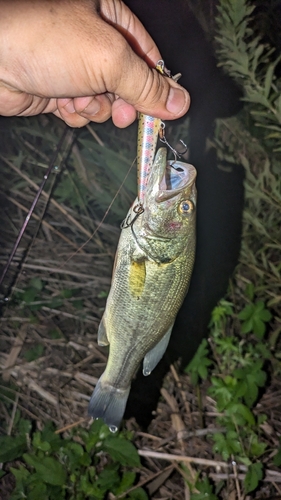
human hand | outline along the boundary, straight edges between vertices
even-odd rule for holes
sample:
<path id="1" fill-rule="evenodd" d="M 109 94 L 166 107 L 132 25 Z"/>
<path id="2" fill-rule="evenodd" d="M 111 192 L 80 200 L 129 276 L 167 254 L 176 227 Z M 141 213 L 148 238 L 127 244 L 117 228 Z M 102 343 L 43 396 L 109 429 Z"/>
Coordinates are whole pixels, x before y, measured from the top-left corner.
<path id="1" fill-rule="evenodd" d="M 161 75 L 153 68 L 161 56 L 159 50 L 140 22 L 121 0 L 26 0 L 0 0 L 0 114 L 7 116 L 29 116 L 41 113 L 54 113 L 72 127 L 80 127 L 91 121 L 102 123 L 111 116 L 115 125 L 122 128 L 132 123 L 136 117 L 137 111 L 166 120 L 170 120 L 181 117 L 187 112 L 190 100 L 188 92 L 171 79 Z"/>

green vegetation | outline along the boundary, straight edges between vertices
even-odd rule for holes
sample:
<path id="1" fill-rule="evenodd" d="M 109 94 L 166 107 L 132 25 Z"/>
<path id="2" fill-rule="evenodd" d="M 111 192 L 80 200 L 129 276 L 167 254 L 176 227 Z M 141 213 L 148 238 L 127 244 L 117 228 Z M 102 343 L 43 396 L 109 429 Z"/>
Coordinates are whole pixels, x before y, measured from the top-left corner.
<path id="1" fill-rule="evenodd" d="M 219 14 L 217 18 L 218 36 L 217 35 L 218 48 L 217 53 L 220 63 L 230 75 L 242 85 L 244 92 L 244 101 L 249 104 L 246 110 L 253 117 L 255 125 L 263 129 L 259 135 L 260 140 L 274 153 L 281 152 L 281 106 L 280 83 L 275 74 L 275 69 L 281 59 L 281 55 L 275 56 L 275 50 L 262 42 L 262 35 L 256 35 L 255 31 L 250 22 L 255 6 L 248 4 L 245 0 L 229 1 L 222 0 L 218 8 Z"/>
<path id="2" fill-rule="evenodd" d="M 273 449 L 268 443 L 264 429 L 269 417 L 259 412 L 257 406 L 262 395 L 274 377 L 280 378 L 280 312 L 281 254 L 280 225 L 281 199 L 280 165 L 281 139 L 281 83 L 275 72 L 280 60 L 273 49 L 264 43 L 261 34 L 257 34 L 252 16 L 255 7 L 244 0 L 221 0 L 218 7 L 217 26 L 217 53 L 222 67 L 243 86 L 245 107 L 238 117 L 227 120 L 218 120 L 214 142 L 210 145 L 215 147 L 220 161 L 225 161 L 234 168 L 237 163 L 243 165 L 246 173 L 245 188 L 245 204 L 242 247 L 240 261 L 228 294 L 213 311 L 210 327 L 209 343 L 205 339 L 186 370 L 200 390 L 204 388 L 215 403 L 218 414 L 215 421 L 223 430 L 212 435 L 214 455 L 218 453 L 225 461 L 229 460 L 248 466 L 241 490 L 237 491 L 237 498 L 244 498 L 248 494 L 258 490 L 265 475 L 267 464 L 280 465 L 280 448 Z M 206 477 L 196 481 L 197 492 L 190 497 L 199 500 L 205 493 L 211 498 L 226 498 L 222 484 L 219 492 Z"/>
<path id="3" fill-rule="evenodd" d="M 25 498 L 32 500 L 120 498 L 146 499 L 147 495 L 138 484 L 148 472 L 141 464 L 130 434 L 125 431 L 113 436 L 99 420 L 88 429 L 82 428 L 60 434 L 53 432 L 63 423 L 79 420 L 87 405 L 81 395 L 88 394 L 104 367 L 104 355 L 92 350 L 98 323 L 107 297 L 115 244 L 118 237 L 117 228 L 135 195 L 135 170 L 129 172 L 135 153 L 136 129 L 117 131 L 111 124 L 79 130 L 65 169 L 61 166 L 53 176 L 53 189 L 46 185 L 46 195 L 40 199 L 36 212 L 43 222 L 37 235 L 37 220 L 31 219 L 18 254 L 16 264 L 23 259 L 26 266 L 17 278 L 3 324 L 4 354 L 9 353 L 22 334 L 26 342 L 11 369 L 10 379 L 1 389 L 1 415 L 7 424 L 20 396 L 21 414 L 17 411 L 9 436 L 0 437 L 0 461 L 4 464 L 0 476 L 4 480 L 11 472 L 16 484 L 10 500 Z M 245 107 L 238 117 L 217 121 L 215 134 L 208 146 L 217 149 L 218 167 L 243 165 L 245 172 L 245 207 L 243 215 L 243 237 L 239 263 L 226 295 L 213 311 L 209 329 L 209 339 L 203 341 L 187 369 L 203 425 L 205 417 L 202 402 L 205 396 L 212 402 L 216 432 L 200 438 L 215 460 L 233 464 L 233 477 L 216 480 L 209 467 L 197 465 L 193 477 L 185 464 L 178 467 L 175 483 L 179 483 L 179 471 L 183 472 L 192 499 L 224 500 L 230 498 L 228 487 L 230 483 L 237 499 L 266 497 L 261 492 L 268 469 L 274 470 L 281 466 L 280 428 L 274 428 L 269 411 L 260 410 L 262 398 L 277 380 L 280 388 L 281 362 L 281 262 L 280 222 L 281 202 L 281 83 L 277 71 L 280 58 L 266 43 L 257 29 L 253 5 L 243 0 L 221 0 L 218 8 L 216 45 L 220 64 L 243 87 Z M 44 116 L 35 118 L 8 120 L 1 133 L 12 135 L 13 145 L 6 141 L 1 152 L 3 183 L 7 204 L 3 213 L 3 231 L 6 243 L 13 242 L 36 191 L 32 183 L 40 184 L 51 155 L 62 132 L 62 123 Z M 160 407 L 161 435 L 154 438 L 153 445 L 171 440 L 171 424 L 162 421 Z M 103 226 L 99 224 L 114 198 L 114 206 Z M 176 127 L 173 139 L 187 135 Z M 5 369 L 6 358 L 0 353 L 1 368 Z M 8 432 L 8 425 L 1 424 L 1 434 Z M 175 452 L 185 454 L 184 449 L 178 450 L 175 433 Z M 54 424 L 43 423 L 47 414 Z M 239 471 L 240 477 L 234 477 L 234 466 Z M 21 419 L 19 415 L 30 416 L 30 421 Z M 271 497 L 276 492 L 270 481 Z M 195 10 L 200 3 L 191 0 Z M 200 456 L 200 448 L 193 455 Z M 89 366 L 84 361 L 89 356 Z"/>
<path id="4" fill-rule="evenodd" d="M 253 491 L 258 485 L 259 480 L 263 477 L 263 466 L 260 460 L 267 450 L 267 446 L 259 426 L 266 421 L 266 416 L 261 414 L 257 416 L 253 412 L 261 389 L 265 386 L 267 379 L 265 368 L 266 362 L 271 359 L 270 347 L 260 336 L 265 333 L 266 323 L 271 319 L 271 315 L 262 301 L 248 303 L 236 316 L 236 327 L 234 332 L 229 333 L 229 327 L 235 315 L 234 310 L 234 305 L 223 299 L 213 312 L 210 327 L 209 350 L 207 346 L 207 340 L 203 341 L 194 358 L 186 370 L 194 381 L 199 378 L 210 381 L 208 393 L 215 401 L 218 413 L 217 424 L 225 431 L 213 434 L 212 438 L 214 442 L 213 449 L 214 453 L 219 453 L 224 461 L 233 460 L 244 464 L 249 467 L 244 482 L 245 494 Z M 253 287 L 249 284 L 247 291 L 252 297 Z M 202 366 L 209 367 L 211 364 L 211 369 L 202 371 Z"/>
<path id="5" fill-rule="evenodd" d="M 60 499 L 71 500 L 93 500 L 104 499 L 109 491 L 117 497 L 139 500 L 145 500 L 148 498 L 143 488 L 133 488 L 137 476 L 136 469 L 140 467 L 140 460 L 136 449 L 130 441 L 131 437 L 129 433 L 120 433 L 116 436 L 111 434 L 107 427 L 100 421 L 95 421 L 88 430 L 80 428 L 63 437 L 55 433 L 53 425 L 47 423 L 42 430 L 32 431 L 31 423 L 26 420 L 20 419 L 16 436 L 1 436 L 0 441 L 0 461 L 5 463 L 16 461 L 15 465 L 7 468 L 15 476 L 16 486 L 9 500 L 19 500 L 23 498 L 30 500 L 56 500 Z M 127 490 L 133 490 L 127 494 Z"/>

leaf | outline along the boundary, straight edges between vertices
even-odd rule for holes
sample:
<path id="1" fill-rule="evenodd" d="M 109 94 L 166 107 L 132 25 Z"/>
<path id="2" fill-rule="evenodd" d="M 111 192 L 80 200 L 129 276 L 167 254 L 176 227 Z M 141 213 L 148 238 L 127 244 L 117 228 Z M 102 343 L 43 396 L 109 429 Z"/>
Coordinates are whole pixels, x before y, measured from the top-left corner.
<path id="1" fill-rule="evenodd" d="M 46 484 L 45 484 L 41 482 L 37 482 L 33 485 L 32 489 L 31 487 L 29 488 L 30 490 L 27 497 L 27 500 L 44 500 L 47 498 L 51 498 L 49 497 L 50 496 L 46 497 L 47 489 Z"/>
<path id="2" fill-rule="evenodd" d="M 260 442 L 257 435 L 253 433 L 251 433 L 250 437 L 249 435 L 250 447 L 250 452 L 251 456 L 256 458 L 257 457 L 261 456 L 265 451 L 267 447 L 267 444 L 263 442 Z"/>
<path id="3" fill-rule="evenodd" d="M 213 449 L 216 452 L 220 453 L 223 459 L 227 461 L 231 455 L 235 455 L 241 453 L 242 449 L 239 436 L 235 430 L 229 430 L 225 435 L 221 433 L 217 433 L 213 435 L 214 444 Z"/>
<path id="4" fill-rule="evenodd" d="M 203 339 L 197 350 L 195 355 L 188 365 L 185 369 L 185 373 L 190 373 L 191 377 L 191 381 L 193 385 L 198 385 L 198 375 L 204 380 L 208 377 L 208 366 L 213 365 L 212 361 L 208 359 L 207 355 L 209 354 L 208 344 L 206 339 Z"/>
<path id="5" fill-rule="evenodd" d="M 28 288 L 23 292 L 23 293 L 21 297 L 22 301 L 23 301 L 27 304 L 34 302 L 34 301 L 38 294 L 38 290 L 32 287 Z"/>
<path id="6" fill-rule="evenodd" d="M 52 309 L 56 309 L 60 308 L 63 304 L 64 303 L 63 300 L 58 297 L 54 297 L 54 299 L 53 297 L 49 303 L 48 302 L 48 307 L 50 307 Z"/>
<path id="7" fill-rule="evenodd" d="M 271 320 L 272 316 L 272 315 L 269 310 L 265 309 L 260 312 L 260 317 L 262 321 L 267 322 Z"/>
<path id="8" fill-rule="evenodd" d="M 95 484 L 105 492 L 109 490 L 111 491 L 113 489 L 119 484 L 120 478 L 118 472 L 119 464 L 116 464 L 108 466 L 101 471 Z"/>
<path id="9" fill-rule="evenodd" d="M 245 296 L 246 294 L 248 298 L 252 301 L 254 297 L 255 289 L 254 285 L 252 284 L 254 283 L 251 283 L 247 284 L 245 291 Z"/>
<path id="10" fill-rule="evenodd" d="M 263 464 L 258 462 L 259 463 L 252 464 L 249 466 L 244 482 L 245 493 L 247 494 L 251 492 L 257 488 L 259 482 L 263 477 Z"/>
<path id="11" fill-rule="evenodd" d="M 244 421 L 251 425 L 255 425 L 255 419 L 252 413 L 249 408 L 241 403 L 237 403 L 235 404 L 231 403 L 229 407 L 226 410 L 229 415 L 240 416 L 242 417 Z"/>
<path id="12" fill-rule="evenodd" d="M 251 68 L 253 72 L 255 72 L 257 68 L 258 62 L 259 64 L 259 59 L 262 54 L 264 50 L 264 45 L 260 44 L 261 45 L 258 45 L 255 51 L 255 54 L 252 63 L 252 68 Z M 266 93 L 265 96 L 266 97 L 267 97 Z"/>
<path id="13" fill-rule="evenodd" d="M 252 304 L 248 305 L 246 305 L 244 309 L 238 314 L 238 318 L 244 320 L 246 320 L 252 317 L 254 310 L 254 305 Z"/>
<path id="14" fill-rule="evenodd" d="M 218 500 L 217 496 L 213 494 L 213 487 L 210 483 L 208 478 L 206 476 L 205 478 L 197 480 L 195 486 L 199 493 L 192 493 L 190 497 L 190 500 Z"/>
<path id="15" fill-rule="evenodd" d="M 46 452 L 51 450 L 51 446 L 50 446 L 49 442 L 41 440 L 41 432 L 37 431 L 33 433 L 33 436 L 32 443 L 35 449 L 37 449 Z"/>
<path id="16" fill-rule="evenodd" d="M 73 307 L 74 307 L 79 310 L 82 310 L 84 307 L 84 301 L 82 299 L 78 299 L 72 302 Z"/>
<path id="17" fill-rule="evenodd" d="M 100 435 L 102 431 L 102 429 L 106 427 L 106 432 L 109 431 L 108 426 L 107 426 L 103 423 L 102 419 L 96 419 L 91 425 L 88 433 L 87 431 L 86 433 L 85 429 L 80 429 L 79 432 L 80 437 L 82 438 L 85 444 L 85 448 L 87 452 L 90 452 L 97 444 L 99 442 L 103 439 Z"/>
<path id="18" fill-rule="evenodd" d="M 211 376 L 211 380 L 212 386 L 208 389 L 208 393 L 216 399 L 216 400 L 218 411 L 223 411 L 227 404 L 231 401 L 233 396 L 232 391 L 226 385 L 224 381 L 218 378 L 212 377 Z"/>
<path id="19" fill-rule="evenodd" d="M 59 339 L 63 338 L 63 336 L 59 330 L 57 329 L 53 329 L 49 331 L 48 334 L 51 339 Z"/>
<path id="20" fill-rule="evenodd" d="M 45 442 L 48 442 L 51 447 L 52 451 L 57 451 L 61 448 L 62 444 L 62 439 L 60 435 L 55 433 L 55 429 L 53 423 L 51 422 L 47 422 L 41 433 L 41 440 Z"/>
<path id="21" fill-rule="evenodd" d="M 33 361 L 41 357 L 44 351 L 44 345 L 42 344 L 38 344 L 28 350 L 24 353 L 24 358 L 29 362 Z"/>
<path id="22" fill-rule="evenodd" d="M 61 291 L 60 294 L 62 297 L 67 299 L 72 297 L 74 295 L 75 291 L 76 290 L 70 289 L 65 289 Z"/>
<path id="23" fill-rule="evenodd" d="M 258 339 L 261 340 L 264 336 L 266 329 L 265 323 L 259 318 L 255 317 L 253 319 L 253 331 Z"/>
<path id="24" fill-rule="evenodd" d="M 135 490 L 128 494 L 130 495 L 127 497 L 133 500 L 149 500 L 147 495 L 143 488 L 136 488 Z"/>
<path id="25" fill-rule="evenodd" d="M 91 481 L 88 478 L 86 474 L 82 474 L 84 475 L 80 475 L 79 480 L 79 490 L 80 490 L 84 493 L 86 498 L 90 497 L 94 494 L 95 490 L 95 485 L 93 485 Z M 105 491 L 101 492 L 99 492 L 103 494 L 104 492 Z M 102 498 L 102 495 L 101 497 L 98 498 Z"/>
<path id="26" fill-rule="evenodd" d="M 26 435 L 21 434 L 21 435 L 15 437 L 13 436 L 0 436 L 0 462 L 4 462 L 3 463 L 12 461 L 22 456 L 22 455 L 27 449 Z"/>
<path id="27" fill-rule="evenodd" d="M 122 437 L 118 437 L 108 436 L 105 440 L 103 444 L 104 450 L 108 452 L 112 458 L 121 464 L 136 467 L 140 467 L 141 463 L 140 462 L 140 458 L 134 445 L 130 442 Z"/>
<path id="28" fill-rule="evenodd" d="M 20 417 L 18 427 L 18 428 L 20 434 L 25 434 L 25 435 L 30 433 L 32 426 L 31 421 L 21 418 L 21 415 Z"/>
<path id="29" fill-rule="evenodd" d="M 272 316 L 270 312 L 266 309 L 263 301 L 258 301 L 254 304 L 247 305 L 238 315 L 238 318 L 243 320 L 243 323 L 241 327 L 241 333 L 248 333 L 253 331 L 258 338 L 258 339 L 262 339 L 265 333 L 266 329 L 265 322 L 269 321 Z"/>
<path id="30" fill-rule="evenodd" d="M 281 449 L 280 447 L 276 455 L 274 456 L 273 461 L 274 465 L 278 467 L 281 466 Z"/>
<path id="31" fill-rule="evenodd" d="M 16 479 L 16 483 L 20 483 L 27 480 L 26 479 L 30 476 L 30 472 L 24 467 L 21 464 L 18 469 L 14 468 L 15 467 L 10 467 L 10 470 Z"/>
<path id="32" fill-rule="evenodd" d="M 51 457 L 44 457 L 40 458 L 30 454 L 24 454 L 23 458 L 28 465 L 35 468 L 36 471 L 41 480 L 48 484 L 60 486 L 64 485 L 66 481 L 66 472 L 63 466 L 55 458 Z"/>
<path id="33" fill-rule="evenodd" d="M 120 494 L 125 492 L 133 485 L 136 478 L 136 473 L 135 473 L 131 471 L 125 471 L 122 476 L 121 482 L 120 483 L 117 488 L 114 489 L 113 493 L 116 495 L 120 495 Z"/>
<path id="34" fill-rule="evenodd" d="M 65 442 L 64 451 L 64 452 L 68 458 L 69 462 L 69 465 L 72 470 L 76 468 L 77 467 L 86 466 L 88 467 L 91 463 L 91 458 L 89 454 L 85 452 L 83 447 L 78 443 L 71 441 L 67 441 L 69 442 Z"/>
<path id="35" fill-rule="evenodd" d="M 269 96 L 269 94 L 271 89 L 273 77 L 275 66 L 274 62 L 273 64 L 270 64 L 267 69 L 264 82 L 264 95 L 267 99 Z"/>
<path id="36" fill-rule="evenodd" d="M 33 277 L 29 282 L 29 287 L 31 287 L 38 291 L 40 291 L 42 290 L 44 285 L 41 279 L 36 277 Z"/>
<path id="37" fill-rule="evenodd" d="M 84 449 L 83 448 L 79 443 L 73 442 L 69 442 L 67 446 L 67 449 L 71 450 L 72 454 L 78 457 L 82 457 L 84 453 Z"/>
<path id="38" fill-rule="evenodd" d="M 248 383 L 247 385 L 247 389 L 244 394 L 244 400 L 246 403 L 248 407 L 252 407 L 254 403 L 257 399 L 258 395 L 258 388 L 256 384 L 254 383 Z"/>

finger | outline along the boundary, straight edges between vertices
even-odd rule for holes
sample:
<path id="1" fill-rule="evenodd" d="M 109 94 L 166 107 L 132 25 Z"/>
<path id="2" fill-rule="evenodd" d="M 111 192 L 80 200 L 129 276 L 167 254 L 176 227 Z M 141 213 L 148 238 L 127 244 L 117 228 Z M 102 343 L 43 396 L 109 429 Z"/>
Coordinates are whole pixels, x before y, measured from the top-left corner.
<path id="1" fill-rule="evenodd" d="M 115 126 L 116 126 L 120 128 L 124 128 L 128 126 L 134 122 L 136 118 L 137 113 L 134 107 L 123 100 L 123 99 L 119 98 L 113 103 L 112 108 L 112 120 Z"/>
<path id="2" fill-rule="evenodd" d="M 119 96 L 140 111 L 164 119 L 173 119 L 184 115 L 188 110 L 190 103 L 190 97 L 186 90 L 172 80 L 164 77 L 155 72 L 151 72 L 143 60 L 141 60 L 137 57 L 136 52 L 143 59 L 148 62 L 150 67 L 154 67 L 156 63 L 161 57 L 160 53 L 156 45 L 141 23 L 137 18 L 123 2 L 119 0 L 103 0 L 101 3 L 101 15 L 116 28 L 128 41 L 131 47 L 133 47 L 135 52 L 131 51 L 129 45 L 127 47 L 127 57 L 120 58 L 119 72 L 120 76 L 115 91 Z M 119 103 L 118 108 L 119 112 L 114 118 L 115 124 L 121 119 L 121 123 L 126 121 L 126 114 L 122 116 L 122 112 L 125 113 L 125 108 Z"/>
<path id="3" fill-rule="evenodd" d="M 69 126 L 76 127 L 81 127 L 93 120 L 95 123 L 101 123 L 107 120 L 111 115 L 112 101 L 114 100 L 114 96 L 109 94 L 102 94 L 102 95 L 82 97 L 78 97 L 73 99 L 61 98 L 57 99 L 57 111 L 56 115 L 63 119 Z"/>
<path id="4" fill-rule="evenodd" d="M 88 124 L 89 123 L 89 119 L 83 117 L 76 113 L 69 113 L 62 108 L 59 108 L 59 105 L 58 108 L 52 113 L 56 116 L 61 119 L 69 126 L 75 128 L 80 128 Z"/>
<path id="5" fill-rule="evenodd" d="M 3 82 L 0 82 L 0 105 L 1 115 L 6 116 L 28 116 L 35 115 L 44 111 L 49 102 L 49 99 L 30 95 L 26 93 L 20 91 Z"/>
<path id="6" fill-rule="evenodd" d="M 115 74 L 115 78 L 111 81 L 109 89 L 125 101 L 133 106 L 137 111 L 166 120 L 172 120 L 181 117 L 188 111 L 190 104 L 190 97 L 187 91 L 170 78 L 162 76 L 155 69 L 151 70 L 143 60 L 141 60 L 128 46 L 127 53 L 127 58 L 123 53 L 123 57 L 119 59 L 119 71 Z M 126 71 L 128 67 L 132 68 L 131 72 Z"/>
<path id="7" fill-rule="evenodd" d="M 102 123 L 110 118 L 112 113 L 112 104 L 115 98 L 114 94 L 107 93 L 103 93 L 105 94 L 100 94 L 93 97 L 88 98 L 89 101 L 85 108 L 84 106 L 87 101 L 87 98 L 79 97 L 74 99 L 74 106 L 76 110 L 80 115 L 85 117 L 92 121 L 99 123 Z"/>

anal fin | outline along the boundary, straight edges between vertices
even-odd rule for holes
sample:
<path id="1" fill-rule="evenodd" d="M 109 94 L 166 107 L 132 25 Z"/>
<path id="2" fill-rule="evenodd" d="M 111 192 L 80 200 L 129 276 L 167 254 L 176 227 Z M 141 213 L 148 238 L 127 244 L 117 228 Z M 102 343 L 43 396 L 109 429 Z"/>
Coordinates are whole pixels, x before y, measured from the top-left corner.
<path id="1" fill-rule="evenodd" d="M 98 345 L 102 346 L 106 346 L 109 345 L 108 336 L 107 338 L 106 328 L 104 322 L 104 317 L 102 317 L 98 330 Z"/>
<path id="2" fill-rule="evenodd" d="M 173 323 L 166 333 L 158 343 L 148 352 L 144 358 L 143 363 L 143 375 L 148 376 L 157 365 L 163 356 L 167 348 L 170 338 L 173 326 Z"/>

